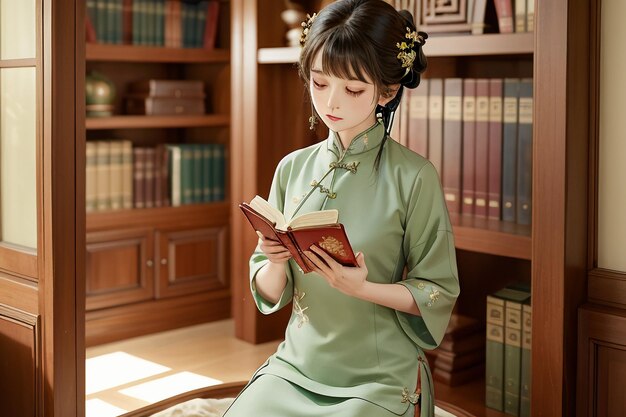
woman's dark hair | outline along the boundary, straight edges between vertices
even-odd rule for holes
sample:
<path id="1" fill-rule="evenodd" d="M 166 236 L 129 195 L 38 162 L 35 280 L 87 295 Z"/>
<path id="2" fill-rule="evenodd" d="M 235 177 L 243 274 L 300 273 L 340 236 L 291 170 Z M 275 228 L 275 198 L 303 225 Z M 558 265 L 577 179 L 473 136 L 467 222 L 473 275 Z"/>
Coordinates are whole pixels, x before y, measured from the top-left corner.
<path id="1" fill-rule="evenodd" d="M 299 60 L 299 72 L 308 89 L 311 68 L 318 53 L 322 52 L 322 71 L 326 74 L 342 78 L 355 78 L 366 83 L 365 73 L 373 81 L 376 93 L 388 98 L 394 91 L 389 87 L 397 83 L 401 85 L 395 97 L 384 108 L 377 106 L 377 112 L 382 114 L 387 133 L 391 130 L 392 117 L 401 99 L 403 87 L 414 88 L 419 85 L 421 73 L 426 69 L 427 63 L 420 43 L 416 41 L 413 50 L 417 53 L 409 72 L 398 57 L 399 50 L 396 44 L 406 41 L 407 28 L 416 32 L 412 14 L 405 10 L 399 12 L 389 4 L 382 0 L 338 0 L 321 10 L 309 29 Z M 377 167 L 386 137 L 381 143 L 376 160 Z M 424 39 L 428 36 L 420 31 Z"/>

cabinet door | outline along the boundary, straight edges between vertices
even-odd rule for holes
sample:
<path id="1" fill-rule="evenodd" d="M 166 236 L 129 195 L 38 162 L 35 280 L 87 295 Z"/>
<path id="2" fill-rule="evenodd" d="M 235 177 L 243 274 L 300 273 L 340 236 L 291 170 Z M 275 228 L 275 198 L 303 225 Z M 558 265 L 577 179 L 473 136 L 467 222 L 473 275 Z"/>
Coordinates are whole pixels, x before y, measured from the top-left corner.
<path id="1" fill-rule="evenodd" d="M 125 229 L 102 232 L 92 232 L 87 234 L 86 239 L 87 244 L 86 263 L 86 309 L 91 310 L 151 299 L 154 297 L 154 287 L 153 256 L 154 252 L 153 231 L 149 229 Z"/>
<path id="2" fill-rule="evenodd" d="M 227 261 L 227 226 L 218 226 L 218 227 L 184 230 L 162 230 L 157 232 L 158 249 L 157 254 L 159 264 L 157 282 L 157 297 L 162 298 L 218 289 L 228 288 Z"/>

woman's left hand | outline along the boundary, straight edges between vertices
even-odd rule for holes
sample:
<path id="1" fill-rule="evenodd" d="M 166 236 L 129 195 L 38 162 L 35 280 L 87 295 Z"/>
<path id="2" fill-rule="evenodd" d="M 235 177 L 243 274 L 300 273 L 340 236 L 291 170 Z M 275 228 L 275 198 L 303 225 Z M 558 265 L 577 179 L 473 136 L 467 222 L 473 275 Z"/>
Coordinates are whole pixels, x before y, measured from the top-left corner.
<path id="1" fill-rule="evenodd" d="M 304 251 L 304 253 L 314 266 L 314 271 L 326 279 L 330 286 L 350 296 L 356 296 L 363 288 L 366 284 L 366 279 L 368 274 L 368 270 L 365 263 L 363 252 L 357 252 L 356 258 L 358 267 L 347 267 L 338 263 L 323 250 L 313 244 L 308 251 Z"/>

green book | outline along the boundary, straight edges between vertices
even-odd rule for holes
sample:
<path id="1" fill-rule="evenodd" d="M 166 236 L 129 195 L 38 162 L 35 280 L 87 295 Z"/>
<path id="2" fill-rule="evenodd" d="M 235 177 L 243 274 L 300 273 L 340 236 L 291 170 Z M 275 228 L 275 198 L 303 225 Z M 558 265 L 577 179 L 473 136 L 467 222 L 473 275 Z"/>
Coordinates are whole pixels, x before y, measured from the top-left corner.
<path id="1" fill-rule="evenodd" d="M 194 162 L 193 155 L 193 151 L 189 145 L 181 145 L 181 205 L 193 203 L 193 174 L 194 170 L 193 166 Z"/>
<path id="2" fill-rule="evenodd" d="M 193 154 L 193 199 L 192 199 L 194 203 L 198 203 L 202 202 L 203 192 L 202 176 L 203 168 L 203 154 L 202 145 L 191 145 Z"/>
<path id="3" fill-rule="evenodd" d="M 224 146 L 221 144 L 215 144 L 214 153 L 214 167 L 213 171 L 214 181 L 214 201 L 220 201 L 224 200 L 225 196 L 225 155 Z"/>
<path id="4" fill-rule="evenodd" d="M 140 32 L 141 21 L 140 18 L 140 0 L 133 0 L 132 5 L 132 45 L 141 45 Z"/>
<path id="5" fill-rule="evenodd" d="M 165 0 L 158 0 L 156 7 L 155 25 L 156 25 L 155 32 L 156 30 L 155 37 L 156 45 L 161 46 L 165 45 L 164 35 L 165 27 Z"/>
<path id="6" fill-rule="evenodd" d="M 485 375 L 485 390 L 486 394 L 485 403 L 487 407 L 503 412 L 503 373 L 504 351 L 504 300 L 489 294 L 487 298 L 486 327 L 486 352 Z"/>
<path id="7" fill-rule="evenodd" d="M 532 188 L 532 124 L 533 102 L 533 80 L 529 78 L 522 79 L 519 85 L 518 120 L 517 177 L 517 220 L 518 224 L 531 225 Z"/>
<path id="8" fill-rule="evenodd" d="M 532 335 L 531 331 L 532 317 L 532 311 L 529 298 L 522 306 L 522 342 L 521 365 L 520 398 L 520 417 L 530 417 L 530 412 L 531 404 L 530 397 L 531 375 L 531 347 Z"/>
<path id="9" fill-rule="evenodd" d="M 505 79 L 504 86 L 503 129 L 502 156 L 502 220 L 516 223 L 517 219 L 516 211 L 517 207 L 517 151 L 518 99 L 519 79 Z"/>
<path id="10" fill-rule="evenodd" d="M 208 202 L 212 201 L 212 179 L 213 181 L 212 168 L 213 163 L 212 161 L 213 149 L 213 145 L 207 144 L 208 145 L 203 145 L 202 150 L 203 169 L 202 175 L 203 179 L 202 184 L 203 185 L 202 200 L 204 202 Z"/>
<path id="11" fill-rule="evenodd" d="M 106 0 L 95 0 L 96 14 L 96 20 L 94 23 L 96 30 L 96 36 L 99 43 L 107 43 L 108 41 L 106 30 L 107 29 L 106 16 L 107 9 L 106 6 Z"/>
<path id="12" fill-rule="evenodd" d="M 510 290 L 516 292 L 508 294 L 505 300 L 505 332 L 504 355 L 504 412 L 519 417 L 520 405 L 521 358 L 522 330 L 522 304 L 529 299 L 530 293 L 524 291 Z"/>

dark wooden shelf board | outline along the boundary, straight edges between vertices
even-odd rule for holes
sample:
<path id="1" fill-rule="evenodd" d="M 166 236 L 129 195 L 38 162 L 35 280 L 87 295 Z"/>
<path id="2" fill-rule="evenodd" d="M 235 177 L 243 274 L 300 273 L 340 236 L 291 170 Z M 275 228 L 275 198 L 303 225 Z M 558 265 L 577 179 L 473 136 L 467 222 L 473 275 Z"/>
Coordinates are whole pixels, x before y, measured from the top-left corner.
<path id="1" fill-rule="evenodd" d="M 86 230 L 90 231 L 115 229 L 113 228 L 157 226 L 161 227 L 170 226 L 184 226 L 185 222 L 198 223 L 198 221 L 208 223 L 224 223 L 219 220 L 224 219 L 227 221 L 230 215 L 230 203 L 223 201 L 218 202 L 201 204 L 192 204 L 175 207 L 167 207 L 121 210 L 98 211 L 87 213 L 86 218 Z"/>
<path id="2" fill-rule="evenodd" d="M 520 225 L 513 223 L 495 220 L 451 215 L 456 248 L 460 249 L 496 255 L 522 259 L 531 260 L 531 226 Z"/>
<path id="3" fill-rule="evenodd" d="M 170 128 L 203 127 L 226 126 L 230 123 L 230 117 L 227 115 L 208 115 L 190 116 L 168 115 L 164 116 L 122 115 L 119 116 L 86 118 L 86 130 L 137 128 Z"/>
<path id="4" fill-rule="evenodd" d="M 509 415 L 492 409 L 485 406 L 485 382 L 483 378 L 461 385 L 451 387 L 435 380 L 435 398 L 444 401 L 457 407 L 477 417 L 509 417 Z"/>
<path id="5" fill-rule="evenodd" d="M 104 44 L 87 43 L 86 48 L 86 61 L 93 61 L 141 62 L 180 63 L 227 63 L 230 59 L 230 51 L 226 49 L 220 49 L 208 50 L 200 48 L 179 48 L 147 46 Z"/>
<path id="6" fill-rule="evenodd" d="M 428 39 L 424 48 L 424 53 L 429 57 L 476 56 L 532 54 L 534 50 L 534 33 L 514 33 L 509 34 L 462 35 L 446 36 L 433 36 Z M 265 64 L 296 63 L 298 59 L 301 47 L 278 47 L 276 48 L 259 48 L 257 58 L 258 63 Z"/>

